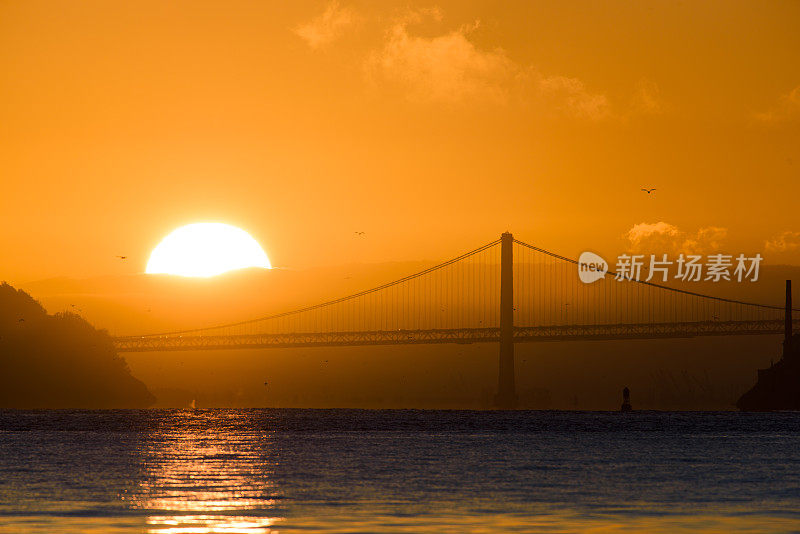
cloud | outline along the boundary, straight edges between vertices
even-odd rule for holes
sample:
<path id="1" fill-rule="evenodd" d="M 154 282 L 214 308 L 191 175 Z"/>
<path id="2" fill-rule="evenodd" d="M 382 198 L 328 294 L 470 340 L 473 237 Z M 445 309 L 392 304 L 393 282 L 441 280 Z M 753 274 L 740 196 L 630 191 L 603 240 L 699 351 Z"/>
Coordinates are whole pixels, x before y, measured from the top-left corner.
<path id="1" fill-rule="evenodd" d="M 702 228 L 692 235 L 687 236 L 682 245 L 683 252 L 690 254 L 700 254 L 719 251 L 723 247 L 723 243 L 728 234 L 726 228 L 712 226 L 710 227 Z"/>
<path id="2" fill-rule="evenodd" d="M 651 80 L 642 77 L 636 84 L 631 102 L 631 106 L 632 112 L 647 115 L 652 115 L 664 113 L 666 107 L 661 97 L 659 88 L 657 84 Z"/>
<path id="3" fill-rule="evenodd" d="M 769 111 L 755 114 L 756 119 L 766 123 L 779 123 L 800 120 L 800 85 L 788 93 L 780 97 L 778 103 Z"/>
<path id="4" fill-rule="evenodd" d="M 666 222 L 648 223 L 644 223 L 635 224 L 625 235 L 629 243 L 630 252 L 654 252 L 673 253 L 676 249 L 676 242 L 680 233 L 677 227 Z"/>
<path id="5" fill-rule="evenodd" d="M 770 252 L 788 252 L 800 249 L 800 232 L 790 231 L 785 231 L 764 242 L 765 244 L 765 251 Z"/>
<path id="6" fill-rule="evenodd" d="M 371 53 L 366 62 L 366 70 L 371 80 L 400 89 L 409 100 L 449 104 L 480 103 L 504 104 L 514 99 L 536 106 L 545 113 L 597 120 L 611 116 L 609 101 L 605 95 L 590 92 L 581 79 L 559 75 L 544 75 L 532 66 L 523 66 L 512 60 L 501 47 L 484 48 L 475 44 L 471 37 L 480 26 L 480 21 L 434 36 L 417 35 L 408 26 L 431 18 L 441 20 L 441 11 L 429 11 L 414 11 L 399 19 L 387 30 L 383 45 Z"/>
<path id="7" fill-rule="evenodd" d="M 319 49 L 331 43 L 340 37 L 347 28 L 351 26 L 359 20 L 359 18 L 355 11 L 347 7 L 341 7 L 336 0 L 332 0 L 328 5 L 322 14 L 316 17 L 306 24 L 302 24 L 293 29 L 295 33 L 307 42 L 312 49 Z"/>
<path id="8" fill-rule="evenodd" d="M 441 23 L 444 17 L 439 7 L 407 9 L 389 22 L 378 45 L 365 55 L 364 71 L 367 78 L 374 86 L 394 92 L 411 101 L 453 106 L 482 104 L 497 105 L 515 104 L 542 116 L 561 117 L 596 121 L 608 119 L 623 119 L 632 113 L 657 114 L 665 110 L 655 82 L 644 79 L 637 84 L 629 109 L 615 113 L 607 95 L 591 89 L 579 78 L 556 73 L 543 73 L 533 65 L 516 63 L 502 47 L 488 47 L 477 44 L 474 37 L 481 24 L 479 20 L 448 31 L 431 32 L 429 25 Z M 292 29 L 314 49 L 320 49 L 330 45 L 343 35 L 347 29 L 362 19 L 354 10 L 333 0 L 319 16 Z M 426 26 L 425 31 L 418 30 L 419 25 Z"/>
<path id="9" fill-rule="evenodd" d="M 416 12 L 413 17 L 406 17 L 392 26 L 388 31 L 382 48 L 369 56 L 367 63 L 368 71 L 375 79 L 398 86 L 406 91 L 409 98 L 416 101 L 449 102 L 454 103 L 477 100 L 504 102 L 508 99 L 508 83 L 514 78 L 517 68 L 502 49 L 480 50 L 469 38 L 469 32 L 477 28 L 478 23 L 436 36 L 426 37 L 409 34 L 408 22 L 419 16 Z"/>
<path id="10" fill-rule="evenodd" d="M 674 225 L 661 221 L 654 223 L 642 223 L 636 224 L 626 232 L 625 237 L 629 243 L 629 251 L 633 253 L 664 254 L 705 254 L 721 250 L 727 235 L 727 228 L 712 226 L 701 228 L 693 233 L 684 232 Z"/>
<path id="11" fill-rule="evenodd" d="M 606 95 L 592 93 L 588 91 L 583 82 L 576 78 L 561 76 L 543 76 L 539 75 L 533 79 L 534 87 L 552 109 L 557 109 L 570 116 L 578 118 L 585 118 L 597 120 L 609 117 L 612 113 Z"/>

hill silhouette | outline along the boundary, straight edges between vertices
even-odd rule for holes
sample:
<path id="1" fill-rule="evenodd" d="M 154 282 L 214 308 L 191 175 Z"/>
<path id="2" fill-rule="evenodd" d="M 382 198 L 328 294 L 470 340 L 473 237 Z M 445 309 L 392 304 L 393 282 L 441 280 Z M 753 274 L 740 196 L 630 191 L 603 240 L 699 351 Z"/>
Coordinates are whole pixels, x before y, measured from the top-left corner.
<path id="1" fill-rule="evenodd" d="M 125 360 L 117 354 L 110 337 L 105 331 L 98 330 L 78 315 L 66 312 L 49 315 L 41 305 L 25 292 L 4 283 L 0 285 L 0 408 L 142 408 L 151 405 L 156 400 L 143 383 L 132 376 Z"/>

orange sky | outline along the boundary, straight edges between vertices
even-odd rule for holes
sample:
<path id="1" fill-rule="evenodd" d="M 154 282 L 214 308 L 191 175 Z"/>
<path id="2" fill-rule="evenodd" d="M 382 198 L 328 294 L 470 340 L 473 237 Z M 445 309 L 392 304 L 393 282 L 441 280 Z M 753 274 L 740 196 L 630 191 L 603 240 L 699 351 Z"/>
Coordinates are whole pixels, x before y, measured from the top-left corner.
<path id="1" fill-rule="evenodd" d="M 142 272 L 151 249 L 173 228 L 194 221 L 222 221 L 245 228 L 263 245 L 274 265 L 297 269 L 353 263 L 444 259 L 494 239 L 507 228 L 526 241 L 573 256 L 587 248 L 616 253 L 628 246 L 625 235 L 635 224 L 665 222 L 682 242 L 711 234 L 729 251 L 762 251 L 767 263 L 800 263 L 800 179 L 800 3 L 796 2 L 389 2 L 15 1 L 0 3 L 0 231 L 0 278 L 19 283 L 54 276 L 85 277 Z M 640 187 L 657 187 L 655 195 L 644 195 Z"/>

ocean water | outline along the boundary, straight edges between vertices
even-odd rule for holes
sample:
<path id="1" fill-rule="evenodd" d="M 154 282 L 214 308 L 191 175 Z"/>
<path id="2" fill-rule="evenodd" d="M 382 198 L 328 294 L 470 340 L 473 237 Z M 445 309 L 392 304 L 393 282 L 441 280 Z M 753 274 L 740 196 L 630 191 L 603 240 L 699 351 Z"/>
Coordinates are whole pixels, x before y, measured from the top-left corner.
<path id="1" fill-rule="evenodd" d="M 0 532 L 148 532 L 152 533 L 393 532 L 664 531 L 800 531 L 800 413 L 662 413 L 410 411 L 280 410 L 0 411 Z"/>

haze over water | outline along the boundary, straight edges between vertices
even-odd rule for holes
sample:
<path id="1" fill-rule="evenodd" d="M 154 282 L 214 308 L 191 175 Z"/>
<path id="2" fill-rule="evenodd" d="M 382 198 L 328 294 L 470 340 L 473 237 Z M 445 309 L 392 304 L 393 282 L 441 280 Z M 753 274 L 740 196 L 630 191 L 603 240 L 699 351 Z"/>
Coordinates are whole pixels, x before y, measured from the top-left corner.
<path id="1" fill-rule="evenodd" d="M 369 532 L 378 530 L 450 532 L 567 531 L 581 529 L 619 530 L 794 531 L 800 528 L 800 458 L 800 413 L 753 414 L 724 412 L 684 413 L 397 411 L 326 410 L 152 410 L 146 411 L 0 411 L 0 532 L 223 532 L 256 533 L 283 531 Z"/>

